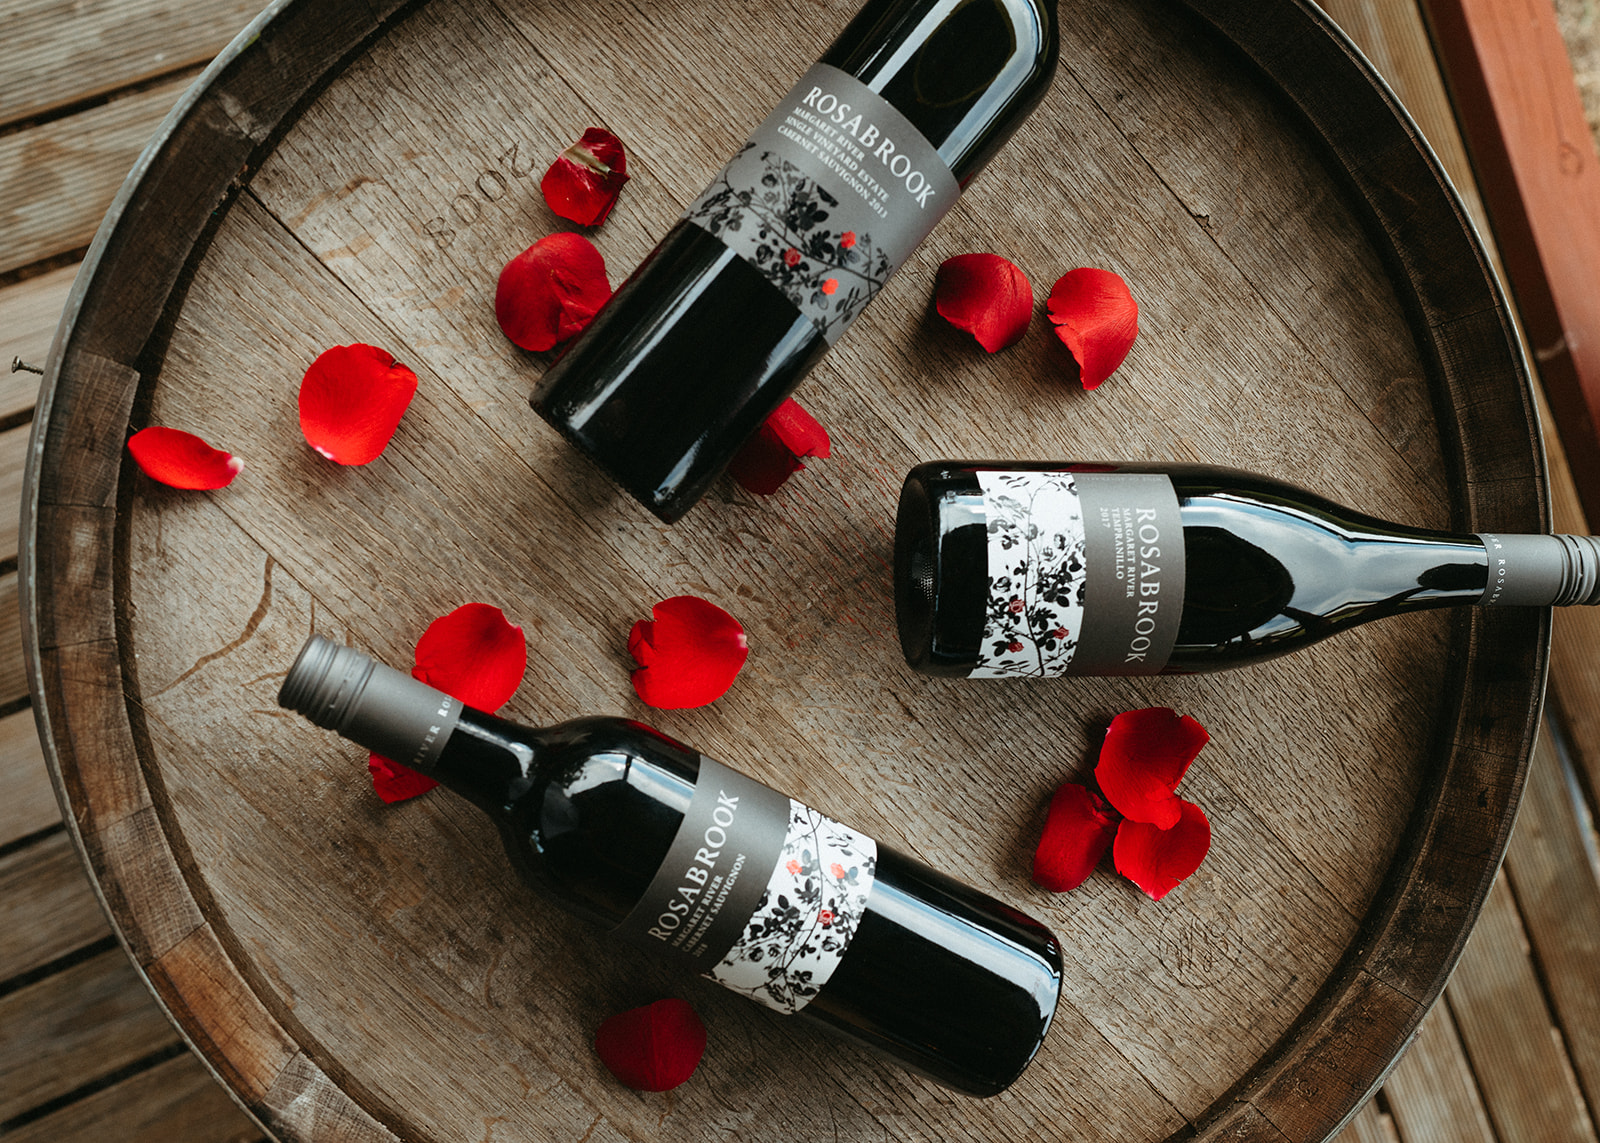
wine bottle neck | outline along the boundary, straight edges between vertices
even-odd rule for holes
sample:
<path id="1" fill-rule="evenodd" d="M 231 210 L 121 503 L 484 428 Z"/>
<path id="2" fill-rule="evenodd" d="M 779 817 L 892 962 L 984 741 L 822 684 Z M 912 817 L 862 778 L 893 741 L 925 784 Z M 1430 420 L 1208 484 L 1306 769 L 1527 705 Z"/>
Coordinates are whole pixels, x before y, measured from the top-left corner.
<path id="1" fill-rule="evenodd" d="M 1600 539 L 1581 535 L 1508 535 L 1487 533 L 1478 535 L 1488 553 L 1488 581 L 1481 603 L 1486 606 L 1594 605 L 1600 602 Z"/>
<path id="2" fill-rule="evenodd" d="M 531 782 L 537 734 L 464 705 L 459 700 L 349 648 L 312 635 L 291 668 L 279 695 L 279 704 L 302 714 L 318 725 L 391 760 L 437 780 L 490 812 L 504 806 Z"/>

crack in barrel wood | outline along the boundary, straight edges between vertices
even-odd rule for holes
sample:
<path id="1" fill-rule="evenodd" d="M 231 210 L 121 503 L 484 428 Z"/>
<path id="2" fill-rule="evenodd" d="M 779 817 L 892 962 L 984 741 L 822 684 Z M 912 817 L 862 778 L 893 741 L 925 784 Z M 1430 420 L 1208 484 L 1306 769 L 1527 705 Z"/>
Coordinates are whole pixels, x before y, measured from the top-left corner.
<path id="1" fill-rule="evenodd" d="M 47 750 L 118 932 L 183 1032 L 267 1128 L 286 1140 L 478 1137 L 719 1138 L 750 1129 L 787 1138 L 1046 1137 L 1324 1139 L 1380 1081 L 1447 978 L 1504 852 L 1541 695 L 1549 622 L 1541 614 L 1419 615 L 1356 631 L 1290 659 L 1219 676 L 989 687 L 917 679 L 898 662 L 887 573 L 893 499 L 904 470 L 935 455 L 1200 459 L 1282 474 L 1383 517 L 1475 530 L 1541 530 L 1548 515 L 1537 429 L 1504 303 L 1440 170 L 1394 100 L 1312 4 L 1087 0 L 1064 12 L 1063 67 L 1046 102 L 798 394 L 833 434 L 835 451 L 768 500 L 723 484 L 677 527 L 659 526 L 562 445 L 525 407 L 542 359 L 507 344 L 488 305 L 500 264 L 557 224 L 536 194 L 544 160 L 597 121 L 624 138 L 634 178 L 597 240 L 616 278 L 638 260 L 849 10 L 774 2 L 754 37 L 709 3 L 292 3 L 278 4 L 214 66 L 153 144 L 95 243 L 50 364 L 23 518 L 26 645 Z M 278 711 L 272 696 L 304 634 L 316 628 L 403 666 L 426 621 L 471 598 L 499 604 L 529 633 L 530 672 L 507 712 L 529 723 L 618 710 L 640 718 L 1046 919 L 1063 940 L 1068 979 L 1055 1026 L 1037 1063 L 1005 1097 L 977 1104 L 607 943 L 512 882 L 487 823 L 441 794 L 385 810 L 366 789 L 361 757 Z M 1210 814 L 1217 840 L 1199 875 L 1157 904 L 1105 871 L 1058 899 L 1028 885 L 1028 857 L 1050 789 L 1086 768 L 1099 727 L 1119 708 L 1168 704 L 1202 719 L 1214 736 L 1184 788 Z M 1076 264 L 1118 269 L 1141 297 L 1143 336 L 1120 373 L 1093 395 L 1072 391 L 1046 331 L 991 359 L 930 315 L 930 280 L 942 257 L 995 248 L 1043 283 Z M 300 373 L 321 348 L 357 340 L 385 345 L 419 372 L 420 391 L 385 456 L 362 469 L 338 469 L 305 448 L 293 409 Z M 685 591 L 712 597 L 747 624 L 753 657 L 730 695 L 700 712 L 648 712 L 627 688 L 626 631 L 658 599 Z M 690 996 L 711 1027 L 711 1047 L 695 1081 L 661 1103 L 618 1088 L 587 1047 L 604 1015 L 672 992 Z M 246 458 L 241 478 L 212 495 L 179 494 L 144 480 L 123 454 L 128 430 L 151 422 L 189 429 Z"/>

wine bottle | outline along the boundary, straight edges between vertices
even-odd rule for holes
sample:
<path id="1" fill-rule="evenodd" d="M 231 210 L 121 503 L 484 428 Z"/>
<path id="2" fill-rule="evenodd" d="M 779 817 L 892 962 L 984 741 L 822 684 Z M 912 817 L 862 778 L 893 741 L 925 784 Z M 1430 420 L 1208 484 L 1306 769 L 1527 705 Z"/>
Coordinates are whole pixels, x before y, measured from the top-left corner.
<path id="1" fill-rule="evenodd" d="M 1225 468 L 1182 464 L 1045 464 L 946 460 L 919 465 L 906 476 L 898 506 L 894 570 L 897 623 L 906 663 L 926 674 L 991 678 L 1190 673 L 1238 666 L 1288 653 L 1360 623 L 1399 613 L 1449 606 L 1533 606 L 1600 603 L 1600 543 L 1588 536 L 1460 534 L 1409 527 L 1362 515 L 1286 482 Z"/>
<path id="2" fill-rule="evenodd" d="M 530 399 L 535 410 L 662 520 L 674 522 L 696 502 L 742 444 L 769 416 L 953 204 L 961 190 L 1042 97 L 1057 66 L 1056 0 L 870 0 L 537 384 Z"/>
<path id="3" fill-rule="evenodd" d="M 363 746 L 434 778 L 487 813 L 496 824 L 512 865 L 525 882 L 564 907 L 780 1012 L 810 1017 L 951 1088 L 978 1096 L 996 1095 L 1014 1081 L 1034 1056 L 1053 1017 L 1061 983 L 1060 947 L 1043 924 L 634 721 L 594 716 L 535 730 L 488 715 L 356 651 L 313 635 L 304 646 L 280 690 L 279 703 Z"/>

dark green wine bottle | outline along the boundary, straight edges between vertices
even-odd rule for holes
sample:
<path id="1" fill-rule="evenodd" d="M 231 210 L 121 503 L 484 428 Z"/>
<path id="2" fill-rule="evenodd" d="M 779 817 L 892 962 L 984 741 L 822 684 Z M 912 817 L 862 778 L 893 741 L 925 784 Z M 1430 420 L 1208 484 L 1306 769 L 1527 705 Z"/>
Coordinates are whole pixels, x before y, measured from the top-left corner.
<path id="1" fill-rule="evenodd" d="M 536 730 L 495 718 L 353 650 L 313 635 L 282 684 L 279 703 L 359 744 L 432 777 L 481 808 L 495 822 L 512 865 L 527 884 L 595 923 L 779 1012 L 794 1013 L 828 1026 L 951 1088 L 981 1097 L 996 1094 L 1013 1082 L 1035 1055 L 1053 1017 L 1061 984 L 1060 946 L 1041 923 L 638 723 L 617 718 L 583 718 Z"/>
<path id="2" fill-rule="evenodd" d="M 906 477 L 898 507 L 894 573 L 898 632 L 908 665 L 929 674 L 992 678 L 1189 673 L 1238 666 L 1288 653 L 1358 624 L 1400 613 L 1452 605 L 1539 606 L 1600 603 L 1600 543 L 1588 536 L 1457 534 L 1410 527 L 1365 516 L 1282 481 L 1219 467 L 1175 464 L 1062 464 L 938 461 L 918 466 Z"/>
<path id="3" fill-rule="evenodd" d="M 535 386 L 530 403 L 542 416 L 662 520 L 675 521 L 697 501 L 747 438 L 763 423 L 955 202 L 958 194 L 1044 94 L 1056 68 L 1055 0 L 870 0 L 655 249 Z"/>

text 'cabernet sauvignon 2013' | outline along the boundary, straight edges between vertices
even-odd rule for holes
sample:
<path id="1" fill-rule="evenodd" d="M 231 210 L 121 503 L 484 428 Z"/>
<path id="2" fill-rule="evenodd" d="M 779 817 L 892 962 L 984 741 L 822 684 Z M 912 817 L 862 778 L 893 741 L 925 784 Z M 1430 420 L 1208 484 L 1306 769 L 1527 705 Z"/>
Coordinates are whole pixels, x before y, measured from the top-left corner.
<path id="1" fill-rule="evenodd" d="M 638 723 L 616 718 L 584 718 L 537 730 L 495 718 L 351 649 L 314 635 L 303 648 L 280 691 L 279 703 L 363 746 L 433 777 L 486 812 L 496 824 L 512 864 L 525 881 L 573 911 L 775 1010 L 808 1016 L 954 1089 L 980 1096 L 997 1094 L 1014 1081 L 1034 1056 L 1054 1014 L 1061 983 L 1060 950 L 1052 934 L 1037 921 Z"/>
<path id="2" fill-rule="evenodd" d="M 1456 534 L 1408 527 L 1359 514 L 1290 484 L 1230 469 L 1196 465 L 1031 463 L 936 461 L 913 468 L 903 485 L 898 511 L 894 569 L 897 621 L 906 662 L 927 674 L 991 678 L 1187 673 L 1236 666 L 1287 653 L 1362 622 L 1409 611 L 1459 605 L 1554 605 L 1600 603 L 1600 543 L 1588 536 Z"/>
<path id="3" fill-rule="evenodd" d="M 537 383 L 530 400 L 537 411 L 659 517 L 671 523 L 696 502 L 742 444 L 768 417 L 956 201 L 959 191 L 1006 140 L 1047 89 L 1058 59 L 1054 0 L 870 0 L 590 324 Z"/>

